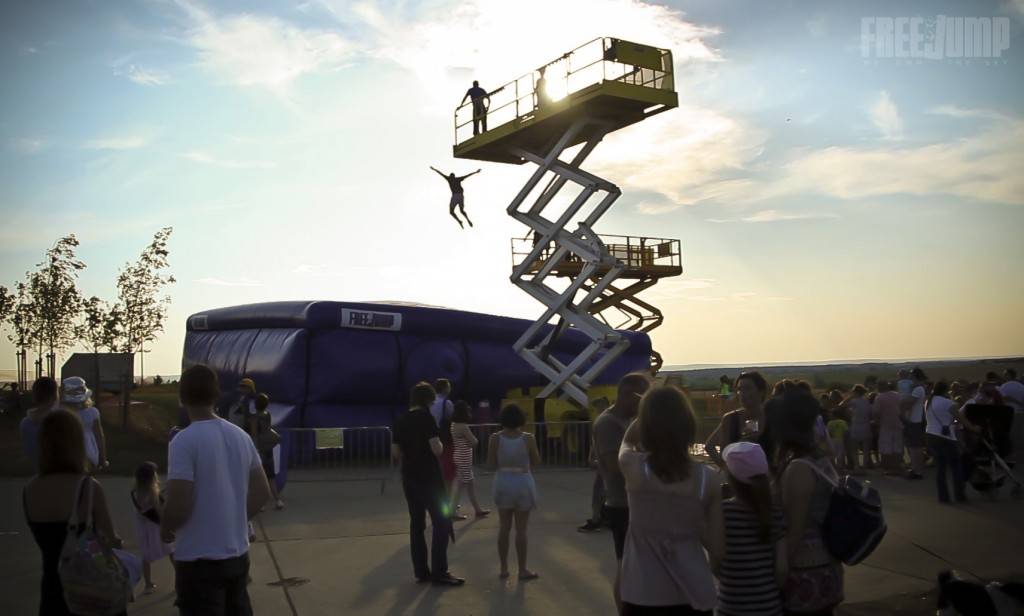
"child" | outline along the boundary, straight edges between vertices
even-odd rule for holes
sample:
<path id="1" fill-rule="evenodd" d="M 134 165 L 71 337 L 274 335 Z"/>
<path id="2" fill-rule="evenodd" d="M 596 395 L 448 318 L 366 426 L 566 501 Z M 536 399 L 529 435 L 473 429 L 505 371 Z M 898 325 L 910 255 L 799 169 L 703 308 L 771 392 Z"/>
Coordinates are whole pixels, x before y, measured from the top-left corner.
<path id="1" fill-rule="evenodd" d="M 849 425 L 845 419 L 842 409 L 838 408 L 834 408 L 830 413 L 830 420 L 827 425 L 828 434 L 833 444 L 835 454 L 834 459 L 834 466 L 838 472 L 845 472 L 846 468 L 846 448 L 847 436 L 849 429 Z"/>
<path id="2" fill-rule="evenodd" d="M 272 428 L 272 418 L 268 410 L 269 404 L 269 396 L 261 393 L 256 396 L 253 409 L 246 418 L 246 429 L 249 433 L 260 455 L 261 463 L 268 480 L 272 496 L 277 510 L 283 510 L 285 505 L 278 492 L 276 482 L 276 472 L 273 452 L 280 439 Z"/>
<path id="3" fill-rule="evenodd" d="M 92 392 L 88 388 L 85 380 L 80 377 L 69 377 L 62 380 L 61 391 L 61 402 L 65 409 L 73 413 L 81 420 L 84 430 L 84 439 L 86 455 L 90 465 L 90 472 L 94 473 L 100 469 L 106 468 L 109 464 L 106 455 L 106 443 L 99 412 L 94 406 L 91 398 Z"/>
<path id="4" fill-rule="evenodd" d="M 163 543 L 160 537 L 160 521 L 165 499 L 160 493 L 160 487 L 156 464 L 152 462 L 144 462 L 137 469 L 135 486 L 131 493 L 131 498 L 134 506 L 139 546 L 143 563 L 143 573 L 145 581 L 145 594 L 152 594 L 156 587 L 151 578 L 151 563 L 159 560 L 165 556 L 170 556 L 173 562 L 174 545 Z"/>
<path id="5" fill-rule="evenodd" d="M 782 510 L 772 502 L 767 459 L 761 446 L 755 443 L 741 441 L 728 445 L 722 452 L 729 485 L 735 496 L 722 501 L 725 551 L 722 560 L 716 567 L 719 581 L 719 602 L 716 614 L 727 616 L 757 615 L 762 616 L 781 616 L 783 612 L 781 589 L 788 571 Z"/>
<path id="6" fill-rule="evenodd" d="M 465 520 L 467 516 L 461 515 L 458 511 L 460 504 L 460 488 L 464 486 L 474 509 L 475 515 L 478 519 L 487 515 L 491 512 L 481 508 L 476 498 L 473 468 L 473 450 L 478 444 L 478 440 L 473 434 L 468 425 L 470 418 L 470 408 L 468 403 L 460 400 L 454 404 L 454 409 L 451 419 L 450 431 L 454 450 L 453 456 L 456 469 L 456 476 L 451 485 L 452 501 L 451 505 L 454 509 L 453 520 Z"/>

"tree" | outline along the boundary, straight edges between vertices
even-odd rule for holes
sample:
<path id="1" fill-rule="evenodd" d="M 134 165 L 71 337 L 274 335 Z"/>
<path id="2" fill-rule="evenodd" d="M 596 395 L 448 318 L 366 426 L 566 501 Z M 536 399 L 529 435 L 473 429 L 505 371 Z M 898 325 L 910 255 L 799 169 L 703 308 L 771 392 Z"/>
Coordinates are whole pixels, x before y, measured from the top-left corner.
<path id="1" fill-rule="evenodd" d="M 164 271 L 169 267 L 167 243 L 173 229 L 166 226 L 155 234 L 152 241 L 143 251 L 136 263 L 127 263 L 119 272 L 117 281 L 118 299 L 114 307 L 119 343 L 122 351 L 130 353 L 140 352 L 140 377 L 144 379 L 144 345 L 156 339 L 157 335 L 163 331 L 163 324 L 166 319 L 170 297 L 162 294 L 164 287 L 175 282 L 174 277 Z"/>
<path id="2" fill-rule="evenodd" d="M 15 287 L 14 301 L 9 316 L 12 331 L 8 334 L 8 338 L 18 350 L 18 360 L 19 384 L 24 388 L 27 384 L 27 349 L 35 348 L 40 339 L 40 320 L 28 289 L 28 285 L 24 282 L 18 282 Z"/>
<path id="3" fill-rule="evenodd" d="M 102 385 L 99 358 L 100 347 L 111 349 L 117 344 L 110 327 L 110 308 L 108 303 L 93 295 L 82 302 L 81 321 L 77 330 L 78 339 L 94 354 L 94 381 L 93 386 L 99 391 Z"/>
<path id="4" fill-rule="evenodd" d="M 111 308 L 108 303 L 93 295 L 82 302 L 81 320 L 77 332 L 78 337 L 83 344 L 94 353 L 98 353 L 102 347 L 112 351 L 117 345 L 116 330 L 112 331 L 110 326 Z"/>
<path id="5" fill-rule="evenodd" d="M 4 325 L 12 315 L 16 300 L 14 295 L 10 293 L 6 287 L 0 285 L 0 328 Z"/>
<path id="6" fill-rule="evenodd" d="M 38 321 L 40 353 L 44 344 L 48 350 L 50 359 L 49 374 L 55 376 L 57 354 L 75 343 L 78 329 L 76 322 L 82 306 L 82 298 L 77 286 L 78 272 L 86 267 L 77 257 L 74 250 L 80 245 L 73 233 L 58 240 L 52 248 L 47 251 L 45 260 L 37 265 L 38 270 L 28 274 L 28 289 Z"/>

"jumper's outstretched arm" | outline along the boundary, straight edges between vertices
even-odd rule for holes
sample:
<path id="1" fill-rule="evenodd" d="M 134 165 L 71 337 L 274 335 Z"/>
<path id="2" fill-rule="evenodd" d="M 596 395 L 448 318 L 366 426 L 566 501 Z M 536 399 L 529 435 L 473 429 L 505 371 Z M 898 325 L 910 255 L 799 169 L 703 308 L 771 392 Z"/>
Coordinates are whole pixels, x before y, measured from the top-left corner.
<path id="1" fill-rule="evenodd" d="M 430 166 L 431 171 L 432 170 L 443 178 L 447 180 L 447 176 L 442 172 L 432 166 Z"/>
<path id="2" fill-rule="evenodd" d="M 464 180 L 472 176 L 481 172 L 481 168 L 477 170 L 468 174 L 464 176 L 459 177 L 459 181 Z"/>

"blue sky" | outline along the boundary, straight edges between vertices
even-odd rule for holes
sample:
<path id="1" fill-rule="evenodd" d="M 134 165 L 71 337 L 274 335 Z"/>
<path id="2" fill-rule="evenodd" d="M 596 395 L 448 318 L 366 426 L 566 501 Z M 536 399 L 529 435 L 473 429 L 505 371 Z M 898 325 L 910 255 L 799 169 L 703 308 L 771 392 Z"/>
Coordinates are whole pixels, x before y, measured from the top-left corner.
<path id="1" fill-rule="evenodd" d="M 653 288 L 648 297 L 668 315 L 653 341 L 670 364 L 1024 354 L 1024 286 L 1020 282 L 1024 213 L 1023 4 L 1019 2 L 641 2 L 610 0 L 427 2 L 150 2 L 35 2 L 0 7 L 0 212 L 0 285 L 14 283 L 59 235 L 73 231 L 82 239 L 83 292 L 111 298 L 117 266 L 134 257 L 158 228 L 172 225 L 173 307 L 166 334 L 147 361 L 147 368 L 177 373 L 185 316 L 211 307 L 278 299 L 404 300 L 524 317 L 536 316 L 542 308 L 509 284 L 508 238 L 523 232 L 503 211 L 529 169 L 451 160 L 452 110 L 474 77 L 492 88 L 596 36 L 615 36 L 674 49 L 681 107 L 607 138 L 589 167 L 621 185 L 624 195 L 596 230 L 606 233 L 677 237 L 683 241 L 686 275 Z M 938 15 L 1009 19 L 1009 48 L 997 59 L 911 61 L 861 56 L 862 18 Z M 427 166 L 464 173 L 483 166 L 484 172 L 467 182 L 467 208 L 477 227 L 462 232 L 446 214 L 447 188 Z M 0 349 L 0 368 L 12 366 L 14 355 L 5 340 Z"/>

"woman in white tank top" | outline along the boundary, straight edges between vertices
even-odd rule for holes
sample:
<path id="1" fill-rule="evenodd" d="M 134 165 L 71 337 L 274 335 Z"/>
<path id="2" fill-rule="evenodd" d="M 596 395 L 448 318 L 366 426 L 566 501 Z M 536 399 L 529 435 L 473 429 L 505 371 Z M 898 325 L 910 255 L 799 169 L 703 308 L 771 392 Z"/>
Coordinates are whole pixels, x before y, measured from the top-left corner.
<path id="1" fill-rule="evenodd" d="M 533 435 L 522 431 L 522 427 L 525 423 L 525 414 L 518 406 L 511 404 L 503 408 L 500 414 L 501 431 L 491 435 L 488 445 L 488 465 L 496 471 L 493 487 L 494 502 L 499 511 L 500 520 L 498 542 L 500 565 L 500 578 L 509 577 L 508 562 L 509 541 L 513 522 L 516 529 L 515 545 L 519 569 L 519 581 L 534 579 L 539 576 L 527 568 L 527 529 L 530 511 L 536 507 L 536 489 L 531 469 L 540 463 L 539 452 Z"/>

